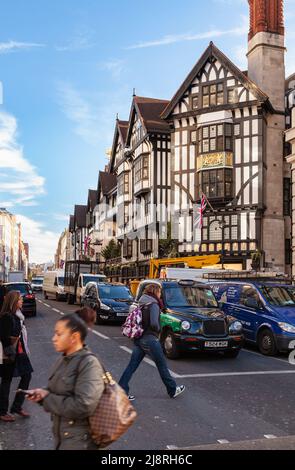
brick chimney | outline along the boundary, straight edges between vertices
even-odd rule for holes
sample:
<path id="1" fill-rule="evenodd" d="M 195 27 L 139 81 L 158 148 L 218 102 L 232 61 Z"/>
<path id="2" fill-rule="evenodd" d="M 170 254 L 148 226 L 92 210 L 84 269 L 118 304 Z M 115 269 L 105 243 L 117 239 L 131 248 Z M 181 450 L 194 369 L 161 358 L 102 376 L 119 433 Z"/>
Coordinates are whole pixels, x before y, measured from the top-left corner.
<path id="1" fill-rule="evenodd" d="M 260 32 L 269 32 L 281 35 L 284 35 L 284 23 L 283 4 L 283 0 L 248 0 L 250 7 L 250 23 L 249 40 L 251 40 L 256 33 Z"/>
<path id="2" fill-rule="evenodd" d="M 250 26 L 249 37 L 248 60 L 248 75 L 269 97 L 272 104 L 275 109 L 280 111 L 284 111 L 285 71 L 285 50 L 284 37 L 285 33 L 284 24 L 284 9 L 283 0 L 248 0 L 250 8 Z"/>

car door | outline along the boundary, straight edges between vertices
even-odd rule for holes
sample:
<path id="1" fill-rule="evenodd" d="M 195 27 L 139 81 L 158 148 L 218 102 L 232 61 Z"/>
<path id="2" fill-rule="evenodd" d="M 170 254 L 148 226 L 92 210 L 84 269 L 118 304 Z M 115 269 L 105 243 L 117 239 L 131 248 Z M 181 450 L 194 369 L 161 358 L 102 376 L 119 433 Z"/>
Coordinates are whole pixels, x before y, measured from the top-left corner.
<path id="1" fill-rule="evenodd" d="M 239 304 L 236 304 L 232 312 L 233 316 L 239 319 L 243 325 L 244 333 L 247 340 L 252 341 L 256 341 L 256 332 L 258 327 L 260 323 L 260 318 L 263 313 L 263 304 L 258 292 L 254 285 L 243 285 L 240 295 Z"/>

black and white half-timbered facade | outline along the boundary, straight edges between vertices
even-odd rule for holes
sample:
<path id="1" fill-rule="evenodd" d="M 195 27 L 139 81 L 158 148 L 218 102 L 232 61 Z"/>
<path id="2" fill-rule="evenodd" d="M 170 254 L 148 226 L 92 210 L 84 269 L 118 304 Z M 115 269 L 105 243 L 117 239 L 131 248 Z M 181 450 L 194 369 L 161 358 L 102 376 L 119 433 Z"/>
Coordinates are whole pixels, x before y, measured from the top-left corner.
<path id="1" fill-rule="evenodd" d="M 247 259 L 251 260 L 251 253 L 260 248 L 261 214 L 263 207 L 263 114 L 269 105 L 268 97 L 237 68 L 212 42 L 169 104 L 162 116 L 174 127 L 171 135 L 172 145 L 172 191 L 175 210 L 179 210 L 179 236 L 181 243 L 179 251 L 185 254 L 199 252 L 206 254 L 226 252 L 229 264 L 233 262 L 245 267 Z M 202 192 L 206 195 L 214 211 L 207 206 L 201 238 L 194 231 L 194 219 L 193 204 L 200 202 Z"/>
<path id="2" fill-rule="evenodd" d="M 117 119 L 109 168 L 102 177 L 102 185 L 98 189 L 99 203 L 113 201 L 108 214 L 99 209 L 102 235 L 111 220 L 111 226 L 122 246 L 121 260 L 123 279 L 147 276 L 150 258 L 159 257 L 159 240 L 166 237 L 167 221 L 172 223 L 172 238 L 178 239 L 178 252 L 180 256 L 214 254 L 222 254 L 224 265 L 233 268 L 248 269 L 254 266 L 290 273 L 292 262 L 291 252 L 295 245 L 294 219 L 292 238 L 291 203 L 295 171 L 291 177 L 291 166 L 295 169 L 294 144 L 294 115 L 291 121 L 292 98 L 295 80 L 291 76 L 286 82 L 283 0 L 249 0 L 250 24 L 248 47 L 248 71 L 242 71 L 211 42 L 188 76 L 170 101 L 134 96 L 128 122 Z M 204 193 L 208 201 L 201 231 L 195 227 L 197 207 Z"/>
<path id="3" fill-rule="evenodd" d="M 232 267 L 251 268 L 253 257 L 259 260 L 260 266 L 289 272 L 291 262 L 287 246 L 290 250 L 291 213 L 287 212 L 285 199 L 290 198 L 290 188 L 287 184 L 290 174 L 290 167 L 284 160 L 284 140 L 285 116 L 284 99 L 285 95 L 284 40 L 282 24 L 282 1 L 275 0 L 273 8 L 264 0 L 250 0 L 251 17 L 249 40 L 248 71 L 242 73 L 212 42 L 174 96 L 162 115 L 172 128 L 171 138 L 172 156 L 172 201 L 178 217 L 175 229 L 180 241 L 179 252 L 185 254 L 223 254 L 224 263 Z M 208 200 L 201 233 L 194 228 L 195 213 L 192 206 L 200 201 L 203 192 Z M 260 12 L 266 15 L 262 32 Z"/>
<path id="4" fill-rule="evenodd" d="M 113 145 L 111 170 L 117 174 L 118 188 L 118 195 L 117 238 L 122 242 L 122 255 L 123 277 L 127 278 L 139 276 L 143 277 L 148 273 L 149 259 L 158 257 L 158 249 L 160 232 L 165 224 L 166 209 L 171 200 L 170 133 L 169 125 L 159 117 L 168 104 L 168 101 L 134 96 L 131 108 L 125 144 L 123 149 L 123 138 L 119 139 L 120 131 L 118 122 Z M 126 131 L 126 122 L 124 124 Z"/>

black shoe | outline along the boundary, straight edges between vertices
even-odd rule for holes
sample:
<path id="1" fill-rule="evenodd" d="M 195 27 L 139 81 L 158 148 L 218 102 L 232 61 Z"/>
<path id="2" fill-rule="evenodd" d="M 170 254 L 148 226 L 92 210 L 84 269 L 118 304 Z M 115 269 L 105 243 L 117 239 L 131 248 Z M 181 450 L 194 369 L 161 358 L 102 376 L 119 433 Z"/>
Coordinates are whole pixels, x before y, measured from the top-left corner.
<path id="1" fill-rule="evenodd" d="M 176 389 L 175 394 L 170 398 L 175 398 L 179 395 L 184 392 L 185 388 L 185 386 L 183 385 L 179 385 L 181 386 L 177 386 Z"/>

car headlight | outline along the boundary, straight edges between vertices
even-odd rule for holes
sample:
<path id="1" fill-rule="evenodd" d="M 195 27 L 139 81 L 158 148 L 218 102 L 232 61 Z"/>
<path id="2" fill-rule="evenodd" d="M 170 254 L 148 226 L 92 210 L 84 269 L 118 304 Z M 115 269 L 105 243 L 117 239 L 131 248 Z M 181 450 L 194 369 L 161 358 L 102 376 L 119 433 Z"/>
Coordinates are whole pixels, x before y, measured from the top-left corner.
<path id="1" fill-rule="evenodd" d="M 187 321 L 183 321 L 181 324 L 182 329 L 186 331 L 190 330 L 191 326 L 191 324 Z"/>
<path id="2" fill-rule="evenodd" d="M 102 303 L 101 302 L 100 308 L 103 310 L 105 310 L 108 311 L 112 309 L 108 306 Z"/>
<path id="3" fill-rule="evenodd" d="M 230 324 L 229 328 L 229 332 L 232 333 L 241 333 L 243 329 L 243 326 L 241 322 L 237 321 L 236 321 L 231 324 Z"/>
<path id="4" fill-rule="evenodd" d="M 287 323 L 281 322 L 282 323 L 278 323 L 279 327 L 284 331 L 291 333 L 295 333 L 295 326 L 291 325 Z"/>

